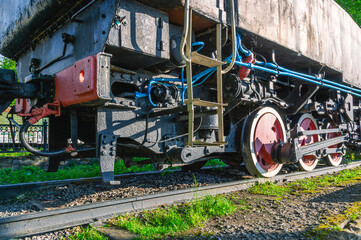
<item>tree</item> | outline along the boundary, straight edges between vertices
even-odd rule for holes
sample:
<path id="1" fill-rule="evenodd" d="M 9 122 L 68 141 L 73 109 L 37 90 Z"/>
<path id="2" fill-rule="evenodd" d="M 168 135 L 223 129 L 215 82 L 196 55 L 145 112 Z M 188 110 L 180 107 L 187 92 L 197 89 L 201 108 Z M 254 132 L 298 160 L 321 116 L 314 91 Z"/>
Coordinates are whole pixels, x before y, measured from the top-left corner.
<path id="1" fill-rule="evenodd" d="M 361 0 L 336 0 L 337 3 L 348 12 L 351 16 L 356 22 L 360 27 L 361 25 Z"/>
<path id="2" fill-rule="evenodd" d="M 5 57 L 5 59 L 4 57 L 1 61 L 0 59 L 0 68 L 5 69 L 7 69 L 12 70 L 16 72 L 16 66 L 15 61 L 14 61 L 10 59 Z"/>

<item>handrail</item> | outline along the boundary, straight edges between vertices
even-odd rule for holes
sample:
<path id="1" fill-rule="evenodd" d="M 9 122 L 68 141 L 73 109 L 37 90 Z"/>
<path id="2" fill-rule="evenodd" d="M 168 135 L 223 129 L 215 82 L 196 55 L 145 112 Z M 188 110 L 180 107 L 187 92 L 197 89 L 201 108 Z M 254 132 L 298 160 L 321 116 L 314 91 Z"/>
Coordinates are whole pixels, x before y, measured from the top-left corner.
<path id="1" fill-rule="evenodd" d="M 235 63 L 237 55 L 236 33 L 235 18 L 235 13 L 234 0 L 230 0 L 231 8 L 231 18 L 232 36 L 232 60 L 230 64 L 226 69 L 222 70 L 222 74 L 225 74 L 229 72 L 233 67 Z"/>
<path id="2" fill-rule="evenodd" d="M 189 4 L 190 0 L 185 0 L 184 18 L 184 25 L 182 37 L 180 48 L 180 54 L 182 59 L 187 62 L 190 62 L 190 60 L 186 55 L 185 57 L 184 49 L 186 44 L 186 40 L 188 36 L 189 26 L 190 9 Z"/>

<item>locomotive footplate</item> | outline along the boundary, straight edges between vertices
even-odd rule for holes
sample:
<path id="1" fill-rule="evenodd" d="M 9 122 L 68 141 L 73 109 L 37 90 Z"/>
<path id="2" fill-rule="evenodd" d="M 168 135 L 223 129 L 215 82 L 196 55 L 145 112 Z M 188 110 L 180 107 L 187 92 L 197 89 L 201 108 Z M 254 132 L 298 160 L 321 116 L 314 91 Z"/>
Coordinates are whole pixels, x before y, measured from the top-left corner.
<path id="1" fill-rule="evenodd" d="M 280 142 L 275 144 L 272 150 L 272 158 L 276 162 L 281 164 L 288 163 L 295 163 L 301 159 L 305 156 L 315 156 L 318 158 L 330 154 L 340 153 L 344 155 L 346 151 L 345 147 L 343 145 L 339 147 L 331 147 L 347 141 L 349 138 L 347 134 L 316 142 L 306 145 L 301 145 L 299 138 L 294 138 L 290 143 L 284 143 Z M 339 128 L 329 129 L 315 130 L 301 131 L 297 131 L 297 136 L 308 136 L 318 134 L 341 133 L 342 131 L 341 127 Z"/>

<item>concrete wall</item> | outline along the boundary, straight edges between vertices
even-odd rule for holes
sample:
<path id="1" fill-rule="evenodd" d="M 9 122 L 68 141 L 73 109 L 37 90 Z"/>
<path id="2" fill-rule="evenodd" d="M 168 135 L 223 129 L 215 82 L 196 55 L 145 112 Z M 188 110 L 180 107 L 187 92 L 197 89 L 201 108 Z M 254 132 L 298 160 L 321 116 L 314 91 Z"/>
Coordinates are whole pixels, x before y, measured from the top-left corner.
<path id="1" fill-rule="evenodd" d="M 344 81 L 361 87 L 361 29 L 345 11 L 333 0 L 235 0 L 238 14 L 238 27 L 260 36 L 285 47 L 292 51 L 335 69 L 343 73 Z M 219 8 L 224 10 L 223 1 L 215 0 L 194 0 L 190 3 L 196 11 L 207 15 L 211 18 L 216 20 L 221 18 L 225 21 L 226 15 L 223 10 L 223 16 L 219 17 Z"/>

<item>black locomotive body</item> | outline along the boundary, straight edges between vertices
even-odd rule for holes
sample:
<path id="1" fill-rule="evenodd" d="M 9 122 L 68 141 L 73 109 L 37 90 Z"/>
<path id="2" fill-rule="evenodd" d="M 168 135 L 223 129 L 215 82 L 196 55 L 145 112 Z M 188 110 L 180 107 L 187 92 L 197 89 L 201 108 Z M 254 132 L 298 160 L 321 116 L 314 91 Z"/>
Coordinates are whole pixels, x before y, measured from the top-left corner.
<path id="1" fill-rule="evenodd" d="M 195 169 L 201 167 L 208 159 L 219 158 L 236 167 L 244 163 L 251 174 L 270 178 L 279 172 L 283 164 L 297 163 L 302 170 L 313 171 L 321 157 L 327 164 L 335 166 L 340 164 L 347 148 L 351 151 L 357 151 L 360 143 L 360 100 L 359 75 L 361 62 L 359 54 L 343 49 L 353 67 L 338 63 L 333 56 L 325 57 L 324 50 L 334 51 L 337 58 L 337 46 L 320 44 L 318 54 L 314 47 L 323 39 L 308 37 L 309 46 L 302 50 L 302 37 L 293 36 L 297 46 L 293 48 L 292 41 L 281 42 L 284 36 L 257 29 L 269 27 L 265 21 L 252 22 L 243 11 L 254 11 L 252 16 L 259 14 L 256 10 L 244 10 L 245 1 L 208 1 L 86 0 L 39 0 L 35 1 L 15 1 L 14 6 L 3 6 L 3 29 L 0 49 L 2 54 L 17 61 L 19 83 L 14 73 L 4 70 L 0 71 L 0 111 L 4 110 L 17 97 L 15 112 L 25 118 L 20 137 L 25 147 L 32 153 L 49 157 L 49 170 L 56 170 L 60 161 L 72 157 L 99 157 L 103 182 L 114 184 L 114 161 L 118 155 L 127 165 L 152 163 L 160 170 L 172 166 L 188 166 Z M 24 137 L 28 127 L 44 117 L 50 117 L 49 152 L 33 148 Z M 361 36 L 361 30 L 352 22 L 355 33 L 348 31 L 351 45 L 361 49 L 361 43 L 351 36 Z M 351 19 L 330 0 L 326 3 L 342 13 L 346 23 Z M 288 15 L 284 13 L 280 20 L 279 32 Z M 143 161 L 133 161 L 133 157 L 144 157 Z M 295 28 L 295 32 L 302 35 L 302 29 Z M 285 4 L 286 0 L 280 0 L 279 5 Z M 312 19 L 304 24 L 313 25 Z M 340 40 L 335 36 L 335 44 Z"/>

